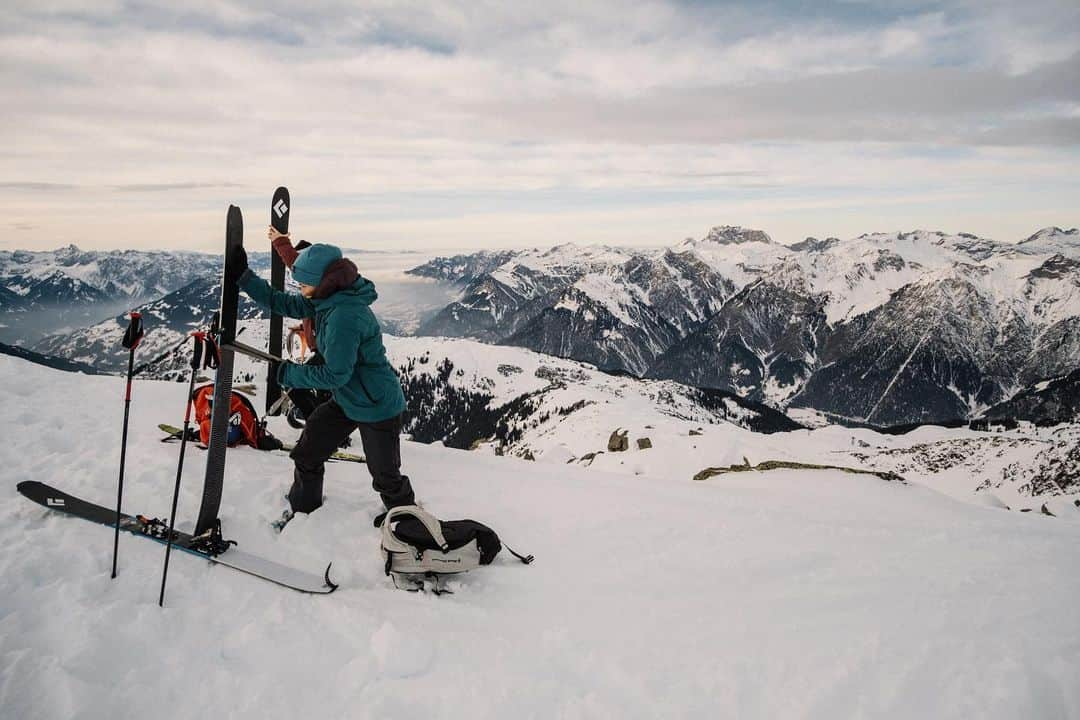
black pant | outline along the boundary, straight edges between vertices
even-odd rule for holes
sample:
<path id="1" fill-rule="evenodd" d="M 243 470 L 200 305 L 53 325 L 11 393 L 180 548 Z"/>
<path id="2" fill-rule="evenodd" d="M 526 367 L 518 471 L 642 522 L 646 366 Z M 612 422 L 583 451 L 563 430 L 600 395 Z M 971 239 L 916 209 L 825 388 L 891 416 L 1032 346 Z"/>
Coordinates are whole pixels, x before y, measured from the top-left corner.
<path id="1" fill-rule="evenodd" d="M 355 430 L 359 430 L 368 468 L 373 478 L 373 488 L 379 493 L 386 508 L 414 504 L 414 494 L 408 477 L 400 473 L 400 434 L 403 416 L 399 415 L 376 423 L 359 423 L 349 418 L 335 401 L 330 400 L 319 405 L 307 419 L 302 435 L 290 455 L 295 464 L 294 480 L 288 496 L 293 512 L 310 512 L 321 506 L 322 500 L 325 462 L 348 436 Z"/>

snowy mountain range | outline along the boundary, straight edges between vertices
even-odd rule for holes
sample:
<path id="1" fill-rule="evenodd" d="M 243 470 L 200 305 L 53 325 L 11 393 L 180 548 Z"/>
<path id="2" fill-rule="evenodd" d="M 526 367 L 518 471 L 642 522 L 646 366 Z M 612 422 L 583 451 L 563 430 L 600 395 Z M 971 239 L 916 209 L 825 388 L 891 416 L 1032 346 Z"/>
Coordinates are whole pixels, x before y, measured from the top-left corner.
<path id="1" fill-rule="evenodd" d="M 185 281 L 164 294 L 157 294 L 157 288 L 139 290 L 152 296 L 141 300 L 134 297 L 103 304 L 67 304 L 59 297 L 54 297 L 46 316 L 81 313 L 82 322 L 45 334 L 24 315 L 11 315 L 11 330 L 26 340 L 23 344 L 38 352 L 87 363 L 107 372 L 122 372 L 126 367 L 126 353 L 120 345 L 129 310 L 143 313 L 146 335 L 138 353 L 143 363 L 161 364 L 162 372 L 183 368 L 185 361 L 157 360 L 157 356 L 181 344 L 187 333 L 208 325 L 219 304 L 221 256 L 192 253 L 183 255 L 192 263 L 178 265 L 179 271 L 173 279 Z M 435 282 L 405 275 L 401 270 L 427 256 L 414 253 L 386 253 L 345 249 L 345 253 L 369 274 L 376 276 L 379 295 L 378 315 L 384 331 L 395 333 L 410 332 L 454 295 L 448 287 Z M 168 253 L 144 253 L 129 251 L 125 253 L 147 268 L 170 262 Z M 251 268 L 266 278 L 269 274 L 269 253 L 251 252 L 248 257 Z M 266 318 L 264 312 L 241 294 L 240 319 Z M 115 284 L 109 284 L 108 292 L 115 291 Z M 65 251 L 38 254 L 51 256 Z"/>
<path id="2" fill-rule="evenodd" d="M 153 363 L 163 354 L 170 355 L 173 349 L 183 345 L 185 339 L 192 330 L 207 328 L 220 302 L 221 284 L 219 277 L 209 273 L 163 296 L 132 308 L 141 313 L 145 330 L 145 337 L 138 350 L 142 363 Z M 128 352 L 120 343 L 128 323 L 126 315 L 120 315 L 72 332 L 47 336 L 33 345 L 33 349 L 45 354 L 63 357 L 91 365 L 108 372 L 121 372 L 126 370 Z M 241 293 L 238 314 L 238 320 L 268 318 L 263 310 Z M 187 364 L 182 346 L 179 358 L 173 363 L 169 363 L 169 370 L 182 370 Z M 158 373 L 159 378 L 167 377 Z"/>
<path id="3" fill-rule="evenodd" d="M 374 308 L 388 317 L 390 330 L 419 328 L 419 335 L 472 338 L 585 362 L 607 371 L 719 390 L 782 410 L 810 409 L 839 422 L 884 426 L 969 419 L 1080 367 L 1080 231 L 1047 228 L 1016 244 L 938 232 L 867 234 L 848 240 L 811 238 L 788 247 L 772 241 L 765 232 L 720 225 L 700 239 L 653 251 L 565 245 L 545 250 L 491 251 L 434 259 L 408 272 L 457 288 L 457 298 L 424 320 L 393 321 L 420 286 Z M 9 293 L 31 303 L 50 296 L 56 307 L 105 307 L 92 302 L 63 305 L 58 287 L 76 287 L 97 297 L 114 297 L 122 285 L 139 292 L 154 292 L 167 282 L 158 268 L 172 253 L 85 253 L 68 248 L 52 253 L 6 253 L 3 266 Z M 156 377 L 170 377 L 185 367 L 182 356 L 158 358 L 181 345 L 184 334 L 208 321 L 217 303 L 216 257 L 179 253 L 177 278 L 190 271 L 200 277 L 138 307 L 150 321 L 142 357 Z M 52 335 L 34 343 L 31 349 L 115 372 L 122 370 L 125 355 L 119 344 L 126 318 L 115 314 L 98 323 Z M 244 318 L 262 318 L 261 310 L 243 302 Z M 267 255 L 253 253 L 253 265 L 265 272 Z M 130 275 L 111 268 L 120 262 Z"/>
<path id="4" fill-rule="evenodd" d="M 407 400 L 406 432 L 417 441 L 556 464 L 571 464 L 611 472 L 693 478 L 710 468 L 776 463 L 839 466 L 912 478 L 967 501 L 987 499 L 1017 509 L 1035 509 L 1055 497 L 1080 495 L 1080 418 L 1076 375 L 1050 383 L 993 410 L 988 432 L 959 428 L 926 427 L 904 434 L 884 435 L 869 429 L 830 426 L 816 413 L 794 409 L 795 421 L 776 410 L 722 390 L 698 388 L 667 380 L 642 379 L 600 371 L 594 366 L 511 346 L 494 346 L 469 339 L 386 336 L 388 355 L 399 374 Z M 160 353 L 147 352 L 139 377 L 187 381 L 190 348 L 182 342 Z M 262 363 L 237 355 L 234 377 L 255 387 L 257 408 L 266 370 Z M 244 341 L 256 347 L 266 347 L 267 321 L 252 312 L 240 324 Z M 287 437 L 292 431 L 280 417 L 270 419 L 274 431 Z M 179 424 L 170 412 L 158 420 Z"/>
<path id="5" fill-rule="evenodd" d="M 590 362 L 606 369 L 718 388 L 779 407 L 809 407 L 839 419 L 887 425 L 973 417 L 1036 382 L 1067 374 L 1080 365 L 1080 231 L 1047 228 L 1018 243 L 1003 243 L 971 235 L 924 231 L 864 235 L 848 240 L 811 238 L 788 247 L 772 241 L 765 232 L 722 225 L 672 248 L 646 252 L 566 245 L 551 249 L 440 258 L 410 272 L 459 284 L 461 296 L 420 327 L 419 334 L 475 338 Z"/>
<path id="6" fill-rule="evenodd" d="M 77 329 L 173 291 L 198 278 L 213 277 L 220 273 L 220 257 L 203 253 L 172 251 L 84 251 L 74 245 L 47 252 L 0 251 L 0 309 L 4 317 L 0 330 L 0 341 L 30 345 L 46 334 Z M 253 254 L 252 264 L 268 263 L 268 254 Z"/>

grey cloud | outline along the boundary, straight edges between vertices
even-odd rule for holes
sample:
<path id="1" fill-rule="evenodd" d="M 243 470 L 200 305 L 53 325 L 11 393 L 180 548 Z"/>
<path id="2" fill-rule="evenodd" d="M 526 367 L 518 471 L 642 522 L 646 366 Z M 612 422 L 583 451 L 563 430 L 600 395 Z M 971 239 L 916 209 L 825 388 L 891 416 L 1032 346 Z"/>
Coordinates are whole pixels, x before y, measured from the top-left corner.
<path id="1" fill-rule="evenodd" d="M 486 116 L 493 131 L 513 132 L 520 136 L 530 132 L 546 140 L 618 141 L 636 143 L 725 143 L 751 141 L 871 141 L 961 144 L 993 144 L 1070 145 L 1076 142 L 1074 120 L 1053 113 L 1063 105 L 1080 102 L 1080 52 L 1068 60 L 1013 77 L 1001 71 L 949 68 L 882 68 L 747 86 L 686 89 L 659 89 L 631 99 L 570 95 L 529 102 L 509 101 L 483 107 L 478 114 Z"/>
<path id="2" fill-rule="evenodd" d="M 972 137 L 973 143 L 983 145 L 1018 146 L 1043 145 L 1054 146 L 1080 146 L 1080 117 L 1052 117 L 1027 120 L 1021 120 L 1006 126 L 974 133 Z"/>
<path id="3" fill-rule="evenodd" d="M 789 82 L 764 84 L 736 90 L 730 94 L 738 101 L 765 111 L 798 110 L 803 113 L 832 114 L 849 110 L 858 113 L 886 112 L 892 114 L 951 115 L 978 112 L 1005 112 L 1024 109 L 1033 102 L 1080 100 L 1080 52 L 1064 62 L 1048 65 L 1023 75 L 1010 76 L 1000 71 L 953 68 L 880 68 L 835 75 L 812 77 Z"/>

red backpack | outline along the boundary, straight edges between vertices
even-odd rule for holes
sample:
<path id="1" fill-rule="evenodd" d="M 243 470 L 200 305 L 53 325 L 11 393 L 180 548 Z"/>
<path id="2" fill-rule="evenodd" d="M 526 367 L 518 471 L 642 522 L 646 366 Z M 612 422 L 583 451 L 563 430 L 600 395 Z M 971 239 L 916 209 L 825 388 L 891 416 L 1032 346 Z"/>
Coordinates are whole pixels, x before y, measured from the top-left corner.
<path id="1" fill-rule="evenodd" d="M 227 444 L 231 447 L 243 442 L 258 449 L 278 449 L 282 444 L 266 430 L 265 423 L 259 420 L 258 415 L 250 401 L 240 393 L 233 391 L 231 397 Z M 204 445 L 209 445 L 214 389 L 214 384 L 207 384 L 196 389 L 193 393 L 192 400 L 195 413 L 195 420 L 199 427 L 200 442 Z"/>

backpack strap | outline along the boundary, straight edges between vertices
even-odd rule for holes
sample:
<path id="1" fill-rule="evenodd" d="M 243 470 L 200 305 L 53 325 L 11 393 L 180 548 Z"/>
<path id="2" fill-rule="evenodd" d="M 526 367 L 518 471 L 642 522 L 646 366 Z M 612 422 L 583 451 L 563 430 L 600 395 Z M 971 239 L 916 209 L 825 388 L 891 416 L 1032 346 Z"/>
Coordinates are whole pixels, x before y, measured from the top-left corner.
<path id="1" fill-rule="evenodd" d="M 515 551 L 509 546 L 503 542 L 503 547 L 505 547 L 512 555 L 523 563 L 527 565 L 532 563 L 535 559 L 533 555 L 523 556 Z"/>
<path id="2" fill-rule="evenodd" d="M 398 516 L 407 515 L 414 517 L 421 522 L 437 545 L 445 552 L 450 548 L 443 534 L 439 521 L 429 513 L 414 505 L 394 507 L 388 511 L 382 523 L 382 547 L 389 552 L 415 552 L 415 547 L 397 538 L 392 531 L 391 526 L 393 520 Z"/>

